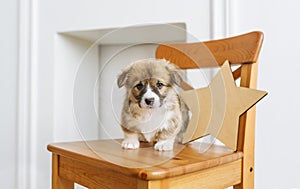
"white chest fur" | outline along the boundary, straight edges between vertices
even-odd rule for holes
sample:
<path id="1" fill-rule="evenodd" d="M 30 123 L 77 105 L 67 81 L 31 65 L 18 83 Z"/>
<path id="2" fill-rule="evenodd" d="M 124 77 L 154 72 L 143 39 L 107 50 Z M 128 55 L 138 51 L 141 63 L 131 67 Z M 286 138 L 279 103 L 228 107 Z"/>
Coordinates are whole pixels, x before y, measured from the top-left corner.
<path id="1" fill-rule="evenodd" d="M 161 107 L 162 108 L 150 109 L 148 110 L 143 112 L 142 116 L 134 120 L 135 124 L 136 124 L 136 128 L 139 132 L 144 133 L 151 133 L 158 130 L 162 128 L 166 121 L 168 112 L 165 108 Z"/>
<path id="2" fill-rule="evenodd" d="M 151 141 L 151 140 L 156 133 L 156 132 L 161 130 L 163 129 L 167 129 L 169 124 L 169 120 L 173 118 L 174 116 L 178 116 L 175 111 L 171 111 L 167 109 L 163 106 L 163 107 L 152 109 L 142 110 L 140 116 L 133 119 L 130 119 L 130 121 L 128 124 L 128 128 L 129 130 L 137 132 L 142 133 L 147 141 Z"/>

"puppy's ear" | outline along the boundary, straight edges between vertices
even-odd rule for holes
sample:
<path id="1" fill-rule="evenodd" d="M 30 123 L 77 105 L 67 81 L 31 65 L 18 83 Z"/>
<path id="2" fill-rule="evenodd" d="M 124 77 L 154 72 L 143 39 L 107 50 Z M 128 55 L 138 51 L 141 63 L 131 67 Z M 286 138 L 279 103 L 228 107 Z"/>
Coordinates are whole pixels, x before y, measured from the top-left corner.
<path id="1" fill-rule="evenodd" d="M 175 84 L 179 86 L 180 86 L 183 80 L 183 73 L 174 65 L 170 63 L 167 68 L 169 72 L 170 76 L 170 83 Z"/>
<path id="2" fill-rule="evenodd" d="M 123 87 L 125 85 L 127 78 L 128 72 L 129 74 L 129 69 L 127 68 L 125 69 L 119 74 L 117 82 L 119 88 Z"/>
<path id="3" fill-rule="evenodd" d="M 182 76 L 179 70 L 175 71 L 174 70 L 171 74 L 171 78 L 172 82 L 173 82 L 177 85 L 180 86 L 183 80 Z"/>

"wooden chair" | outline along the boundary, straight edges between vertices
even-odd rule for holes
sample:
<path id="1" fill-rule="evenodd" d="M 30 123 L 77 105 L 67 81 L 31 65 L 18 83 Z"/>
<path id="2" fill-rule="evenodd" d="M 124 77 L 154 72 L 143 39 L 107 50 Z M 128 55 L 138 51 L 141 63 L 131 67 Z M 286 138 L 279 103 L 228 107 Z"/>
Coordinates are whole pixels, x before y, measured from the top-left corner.
<path id="1" fill-rule="evenodd" d="M 225 188 L 233 185 L 235 189 L 241 188 L 246 189 L 254 188 L 254 138 L 255 116 L 255 107 L 253 107 L 240 117 L 237 151 L 233 151 L 223 146 L 213 145 L 205 154 L 198 151 L 199 143 L 195 142 L 184 146 L 179 144 L 175 148 L 175 152 L 178 146 L 180 149 L 177 154 L 173 152 L 159 152 L 154 150 L 145 144 L 142 144 L 140 149 L 136 150 L 123 150 L 120 145 L 121 140 L 107 140 L 59 143 L 48 145 L 48 150 L 52 152 L 52 189 L 69 189 L 74 188 L 74 182 L 90 188 L 107 188 L 120 189 L 127 188 L 132 189 L 136 188 L 141 189 L 175 188 Z M 257 62 L 258 56 L 263 40 L 263 34 L 260 32 L 252 32 L 246 34 L 230 38 L 205 42 L 205 46 L 201 43 L 165 44 L 159 45 L 157 49 L 157 58 L 166 58 L 183 69 L 192 68 L 198 68 L 198 63 L 203 67 L 211 67 L 216 66 L 211 60 L 212 54 L 220 66 L 226 60 L 230 61 L 231 65 L 241 65 L 233 74 L 235 79 L 240 78 L 240 87 L 256 88 L 257 76 Z M 168 160 L 155 165 L 151 165 L 152 160 L 167 155 L 172 157 Z M 184 88 L 191 88 L 187 84 Z M 210 54 L 206 49 L 210 49 Z"/>

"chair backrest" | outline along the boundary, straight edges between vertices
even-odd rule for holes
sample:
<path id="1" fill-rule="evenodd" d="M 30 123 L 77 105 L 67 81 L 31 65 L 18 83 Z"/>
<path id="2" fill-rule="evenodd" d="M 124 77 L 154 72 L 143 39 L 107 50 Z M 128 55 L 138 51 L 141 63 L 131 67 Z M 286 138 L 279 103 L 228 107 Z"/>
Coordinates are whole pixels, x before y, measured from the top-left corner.
<path id="1" fill-rule="evenodd" d="M 234 37 L 224 39 L 208 41 L 209 42 L 187 43 L 161 44 L 157 47 L 156 54 L 156 58 L 165 59 L 175 64 L 182 69 L 190 69 L 210 67 L 216 67 L 222 65 L 228 59 L 231 65 L 239 65 L 241 66 L 232 73 L 235 79 L 240 78 L 240 87 L 256 88 L 257 80 L 257 63 L 258 57 L 263 41 L 263 32 L 253 32 Z M 240 119 L 237 147 L 237 151 L 243 151 L 245 156 L 249 155 L 253 156 L 254 152 L 254 138 L 255 116 L 255 106 L 241 116 Z M 187 84 L 183 84 L 183 89 L 189 89 L 193 88 Z M 249 161 L 249 167 L 253 166 L 253 157 Z"/>

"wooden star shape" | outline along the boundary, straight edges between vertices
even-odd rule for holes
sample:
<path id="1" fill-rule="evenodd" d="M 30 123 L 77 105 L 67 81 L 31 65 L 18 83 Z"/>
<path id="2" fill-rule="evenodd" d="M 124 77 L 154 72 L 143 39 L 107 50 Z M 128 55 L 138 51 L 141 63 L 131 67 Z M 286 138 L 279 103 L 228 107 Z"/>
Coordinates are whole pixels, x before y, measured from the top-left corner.
<path id="1" fill-rule="evenodd" d="M 185 91 L 183 93 L 183 99 L 192 113 L 186 132 L 184 133 L 182 143 L 186 143 L 210 134 L 218 139 L 228 147 L 235 151 L 236 150 L 238 133 L 239 117 L 245 112 L 253 106 L 267 94 L 267 92 L 243 87 L 237 87 L 234 81 L 228 60 L 222 66 L 220 70 L 208 86 L 209 87 Z"/>

